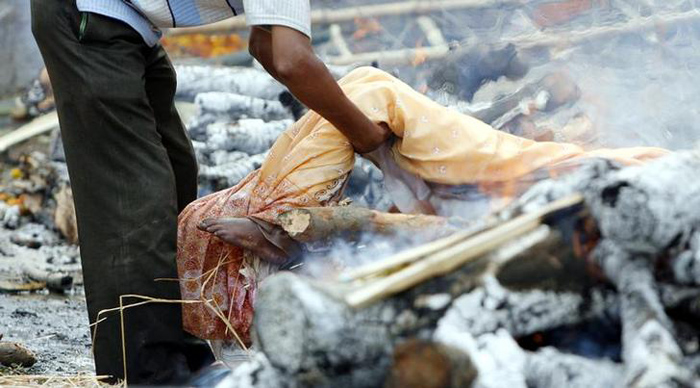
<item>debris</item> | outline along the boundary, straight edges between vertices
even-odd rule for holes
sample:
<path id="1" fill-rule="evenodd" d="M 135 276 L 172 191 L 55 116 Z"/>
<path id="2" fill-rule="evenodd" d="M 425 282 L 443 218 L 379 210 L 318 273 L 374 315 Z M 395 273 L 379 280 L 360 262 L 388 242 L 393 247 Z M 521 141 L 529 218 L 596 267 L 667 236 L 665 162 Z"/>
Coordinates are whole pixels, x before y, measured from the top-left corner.
<path id="1" fill-rule="evenodd" d="M 7 366 L 11 366 L 16 365 L 26 367 L 30 367 L 36 363 L 37 359 L 35 354 L 24 346 L 18 343 L 10 342 L 0 341 L 0 364 Z"/>
<path id="2" fill-rule="evenodd" d="M 59 292 L 65 292 L 73 287 L 73 277 L 70 275 L 57 272 L 50 272 L 46 270 L 30 264 L 23 265 L 23 272 L 29 279 L 40 282 L 45 284 L 48 289 Z"/>
<path id="3" fill-rule="evenodd" d="M 52 88 L 47 70 L 43 68 L 38 78 L 34 80 L 22 97 L 17 99 L 16 106 L 11 115 L 14 120 L 25 120 L 39 116 L 47 113 L 55 108 L 55 101 Z"/>
<path id="4" fill-rule="evenodd" d="M 68 184 L 65 183 L 60 185 L 55 195 L 56 207 L 54 215 L 54 222 L 56 227 L 67 241 L 72 244 L 78 244 L 78 233 L 77 222 L 73 200 L 72 189 Z"/>

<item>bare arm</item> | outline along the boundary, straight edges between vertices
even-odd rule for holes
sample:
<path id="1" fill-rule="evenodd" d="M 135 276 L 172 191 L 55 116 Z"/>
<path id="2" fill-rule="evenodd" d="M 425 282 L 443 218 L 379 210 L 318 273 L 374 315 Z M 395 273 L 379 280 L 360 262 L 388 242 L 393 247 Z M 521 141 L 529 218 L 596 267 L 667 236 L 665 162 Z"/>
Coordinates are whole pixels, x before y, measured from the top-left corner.
<path id="1" fill-rule="evenodd" d="M 254 28 L 251 35 L 250 52 L 272 76 L 282 83 L 303 103 L 329 121 L 347 137 L 357 152 L 362 153 L 369 152 L 377 148 L 389 137 L 390 133 L 386 128 L 372 122 L 347 98 L 324 64 L 314 53 L 309 38 L 296 30 L 282 26 L 272 26 L 272 31 L 268 32 L 260 28 Z"/>

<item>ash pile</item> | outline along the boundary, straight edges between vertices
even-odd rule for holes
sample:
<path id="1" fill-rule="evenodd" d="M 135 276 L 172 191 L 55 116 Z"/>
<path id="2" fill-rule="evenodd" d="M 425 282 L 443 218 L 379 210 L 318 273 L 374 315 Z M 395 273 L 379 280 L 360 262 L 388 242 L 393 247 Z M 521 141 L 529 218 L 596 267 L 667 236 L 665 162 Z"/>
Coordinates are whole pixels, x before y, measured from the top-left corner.
<path id="1" fill-rule="evenodd" d="M 289 272 L 270 277 L 262 286 L 256 306 L 254 353 L 251 360 L 238 367 L 220 387 L 506 387 L 697 387 L 700 380 L 700 246 L 697 173 L 700 163 L 700 151 L 680 152 L 644 166 L 623 168 L 608 161 L 591 161 L 579 171 L 562 179 L 544 181 L 531 188 L 523 197 L 482 224 L 424 245 L 414 246 L 364 266 L 346 269 L 336 278 L 321 281 Z"/>
<path id="2" fill-rule="evenodd" d="M 220 387 L 637 387 L 697 387 L 700 376 L 700 251 L 697 176 L 700 154 L 686 151 L 642 167 L 624 168 L 605 162 L 595 162 L 571 176 L 539 183 L 509 208 L 447 238 L 411 247 L 394 254 L 371 254 L 375 246 L 413 240 L 400 234 L 381 238 L 371 235 L 344 248 L 375 263 L 345 270 L 336 279 L 326 270 L 279 274 L 265 282 L 256 307 L 255 344 L 248 359 Z M 533 139 L 575 142 L 593 147 L 644 134 L 643 144 L 674 147 L 684 142 L 683 127 L 666 134 L 658 123 L 698 100 L 676 81 L 664 85 L 664 102 L 685 95 L 683 102 L 650 119 L 640 106 L 624 106 L 629 121 L 605 120 L 584 97 L 593 90 L 602 98 L 616 99 L 621 94 L 604 81 L 638 74 L 627 74 L 621 57 L 662 44 L 687 58 L 694 49 L 696 11 L 653 0 L 636 9 L 625 2 L 607 2 L 602 11 L 592 6 L 569 6 L 565 16 L 546 0 L 524 8 L 520 2 L 505 1 L 443 11 L 438 7 L 417 18 L 413 13 L 355 20 L 353 14 L 339 22 L 325 22 L 314 43 L 339 78 L 350 70 L 349 63 L 372 61 L 445 104 L 479 118 L 499 129 Z M 233 186 L 262 163 L 271 144 L 305 109 L 260 68 L 216 66 L 199 62 L 178 64 L 178 107 L 190 133 L 200 166 L 200 196 Z M 79 282 L 77 235 L 69 183 L 57 131 L 47 151 L 16 158 L 19 164 L 8 175 L 0 203 L 0 255 L 12 258 L 38 253 L 39 270 L 18 270 L 12 286 L 21 291 L 48 287 L 63 290 Z M 359 157 L 345 194 L 359 207 L 388 211 L 393 204 L 382 186 L 382 172 Z M 643 16 L 658 10 L 668 30 L 654 34 L 657 25 Z M 654 78 L 669 81 L 664 68 L 642 70 Z M 239 65 L 251 61 L 244 53 L 230 60 Z M 607 72 L 609 61 L 619 65 L 618 72 Z M 388 42 L 409 49 L 385 50 Z M 322 257 L 329 248 L 314 248 Z M 335 260 L 341 268 L 349 263 Z"/>

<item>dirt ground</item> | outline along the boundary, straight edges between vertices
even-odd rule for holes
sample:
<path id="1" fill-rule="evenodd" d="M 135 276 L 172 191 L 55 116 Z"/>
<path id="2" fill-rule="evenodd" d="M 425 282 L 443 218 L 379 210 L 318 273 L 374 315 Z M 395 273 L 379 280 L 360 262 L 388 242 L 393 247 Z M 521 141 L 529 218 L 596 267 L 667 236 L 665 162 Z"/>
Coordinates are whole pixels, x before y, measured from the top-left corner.
<path id="1" fill-rule="evenodd" d="M 74 375 L 94 372 L 94 367 L 90 352 L 90 341 L 87 315 L 84 298 L 80 293 L 70 296 L 60 296 L 47 294 L 15 295 L 0 294 L 0 332 L 5 335 L 3 340 L 20 342 L 36 353 L 38 361 L 34 366 L 20 370 L 0 369 L 0 373 L 18 373 L 36 375 Z"/>
<path id="2" fill-rule="evenodd" d="M 94 367 L 90 352 L 90 338 L 87 313 L 82 287 L 78 286 L 68 294 L 58 294 L 45 291 L 34 293 L 8 294 L 0 293 L 0 334 L 4 335 L 3 341 L 21 342 L 37 354 L 38 361 L 33 367 L 22 370 L 0 369 L 0 373 L 17 373 L 37 375 L 73 375 L 85 372 L 94 372 Z M 25 263 L 55 262 L 69 268 L 78 266 L 77 248 L 61 245 L 36 249 L 19 247 L 10 242 L 10 231 L 0 229 L 0 278 L 16 279 Z"/>
<path id="3" fill-rule="evenodd" d="M 11 294 L 0 292 L 0 333 L 4 336 L 3 341 L 21 342 L 37 354 L 38 362 L 30 368 L 19 370 L 0 366 L 0 374 L 65 375 L 74 375 L 85 372 L 95 372 L 90 352 L 90 338 L 84 293 L 81 286 L 78 286 L 68 294 L 59 294 L 46 292 Z M 29 264 L 39 267 L 57 267 L 75 274 L 80 274 L 79 253 L 78 248 L 67 244 L 59 238 L 55 232 L 47 230 L 38 224 L 31 224 L 25 231 L 36 236 L 43 244 L 38 248 L 23 247 L 12 242 L 10 237 L 18 232 L 0 228 L 0 280 L 15 280 L 21 277 L 23 266 Z M 36 150 L 43 151 L 48 149 L 48 137 L 40 137 L 14 150 L 10 154 Z M 0 190 L 13 164 L 14 156 L 5 154 L 0 163 Z M 76 276 L 76 282 L 80 284 L 80 276 Z"/>

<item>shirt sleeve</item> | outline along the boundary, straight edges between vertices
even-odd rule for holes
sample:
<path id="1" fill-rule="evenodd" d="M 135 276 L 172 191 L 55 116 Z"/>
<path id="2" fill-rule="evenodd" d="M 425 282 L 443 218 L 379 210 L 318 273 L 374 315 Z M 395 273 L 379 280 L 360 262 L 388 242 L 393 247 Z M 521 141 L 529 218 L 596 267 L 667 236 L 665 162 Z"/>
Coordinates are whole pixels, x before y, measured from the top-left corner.
<path id="1" fill-rule="evenodd" d="M 247 24 L 250 26 L 265 26 L 278 25 L 288 27 L 301 32 L 311 38 L 311 27 L 310 0 L 243 0 Z"/>

